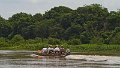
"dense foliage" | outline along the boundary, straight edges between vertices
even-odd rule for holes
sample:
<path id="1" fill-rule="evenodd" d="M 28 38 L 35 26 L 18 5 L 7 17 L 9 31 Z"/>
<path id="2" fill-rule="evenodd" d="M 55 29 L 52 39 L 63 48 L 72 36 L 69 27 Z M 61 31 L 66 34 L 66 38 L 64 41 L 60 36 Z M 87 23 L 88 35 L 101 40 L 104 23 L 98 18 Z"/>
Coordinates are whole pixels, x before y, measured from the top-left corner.
<path id="1" fill-rule="evenodd" d="M 100 6 L 102 5 L 96 4 L 92 4 L 90 5 L 86 5 L 82 7 L 79 7 L 75 10 L 72 9 L 64 6 L 55 7 L 50 10 L 45 12 L 45 14 L 38 13 L 34 15 L 28 14 L 23 12 L 15 14 L 7 20 L 3 19 L 5 18 L 0 17 L 0 42 L 1 40 L 0 44 L 4 43 L 5 39 L 6 41 L 7 39 L 8 43 L 13 43 L 22 42 L 38 38 L 43 40 L 45 39 L 49 39 L 49 44 L 60 44 L 59 42 L 62 40 L 67 41 L 67 43 L 71 45 L 88 44 L 120 44 L 120 11 L 111 11 L 109 12 L 107 8 Z M 8 40 L 12 40 L 10 41 Z"/>

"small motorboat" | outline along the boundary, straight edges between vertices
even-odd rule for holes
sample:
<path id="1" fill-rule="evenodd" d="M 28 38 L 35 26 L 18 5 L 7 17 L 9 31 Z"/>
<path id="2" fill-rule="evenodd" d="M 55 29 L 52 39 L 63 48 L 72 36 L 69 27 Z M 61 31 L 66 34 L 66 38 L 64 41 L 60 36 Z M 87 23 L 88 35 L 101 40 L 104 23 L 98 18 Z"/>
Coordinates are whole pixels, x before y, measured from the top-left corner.
<path id="1" fill-rule="evenodd" d="M 51 56 L 55 57 L 53 56 L 58 57 L 64 57 L 70 55 L 70 50 L 68 49 L 66 49 L 65 52 L 57 52 L 57 53 L 52 51 L 48 53 L 49 52 L 42 52 L 42 50 L 38 50 L 37 53 L 37 55 L 44 56 Z"/>

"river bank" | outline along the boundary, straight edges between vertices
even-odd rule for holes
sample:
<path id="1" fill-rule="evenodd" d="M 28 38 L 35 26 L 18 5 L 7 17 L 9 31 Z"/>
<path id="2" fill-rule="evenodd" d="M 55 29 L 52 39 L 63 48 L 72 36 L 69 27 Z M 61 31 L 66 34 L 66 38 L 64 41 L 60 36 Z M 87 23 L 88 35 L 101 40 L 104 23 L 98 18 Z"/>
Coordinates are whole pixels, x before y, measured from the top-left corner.
<path id="1" fill-rule="evenodd" d="M 113 45 L 99 44 L 100 45 L 96 44 L 87 44 L 75 45 L 71 45 L 63 44 L 63 45 L 65 49 L 68 48 L 71 50 L 72 54 L 76 54 L 87 55 L 111 55 L 120 56 L 120 45 Z M 42 44 L 38 43 L 40 44 L 36 43 L 38 44 L 23 44 L 11 46 L 1 47 L 0 50 L 32 50 L 36 51 L 42 49 L 43 47 L 47 47 L 49 45 L 47 44 Z"/>

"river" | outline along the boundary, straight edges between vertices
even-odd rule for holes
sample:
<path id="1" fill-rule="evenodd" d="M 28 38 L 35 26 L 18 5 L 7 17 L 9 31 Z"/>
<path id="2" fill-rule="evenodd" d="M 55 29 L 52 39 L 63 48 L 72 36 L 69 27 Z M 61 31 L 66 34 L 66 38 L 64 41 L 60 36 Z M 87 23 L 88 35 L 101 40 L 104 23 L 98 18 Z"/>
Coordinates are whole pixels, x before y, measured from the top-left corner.
<path id="1" fill-rule="evenodd" d="M 71 55 L 64 57 L 46 57 L 42 56 L 38 57 L 35 57 L 35 53 L 37 52 L 33 51 L 20 51 L 4 50 L 0 50 L 0 68 L 120 68 L 120 57 L 118 56 L 106 56 L 90 55 Z"/>

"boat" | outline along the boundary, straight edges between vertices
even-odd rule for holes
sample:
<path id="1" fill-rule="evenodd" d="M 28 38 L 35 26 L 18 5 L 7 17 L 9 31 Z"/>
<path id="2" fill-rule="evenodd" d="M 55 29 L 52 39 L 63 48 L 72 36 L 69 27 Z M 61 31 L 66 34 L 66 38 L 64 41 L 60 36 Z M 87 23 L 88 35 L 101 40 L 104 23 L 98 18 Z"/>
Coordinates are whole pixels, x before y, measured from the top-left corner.
<path id="1" fill-rule="evenodd" d="M 60 57 L 65 57 L 69 55 L 70 55 L 70 49 L 69 52 L 67 48 L 66 51 L 61 53 L 54 53 L 56 52 L 47 53 L 49 52 L 43 53 L 42 50 L 38 50 L 37 53 L 37 55 L 42 56 L 47 56 Z"/>

